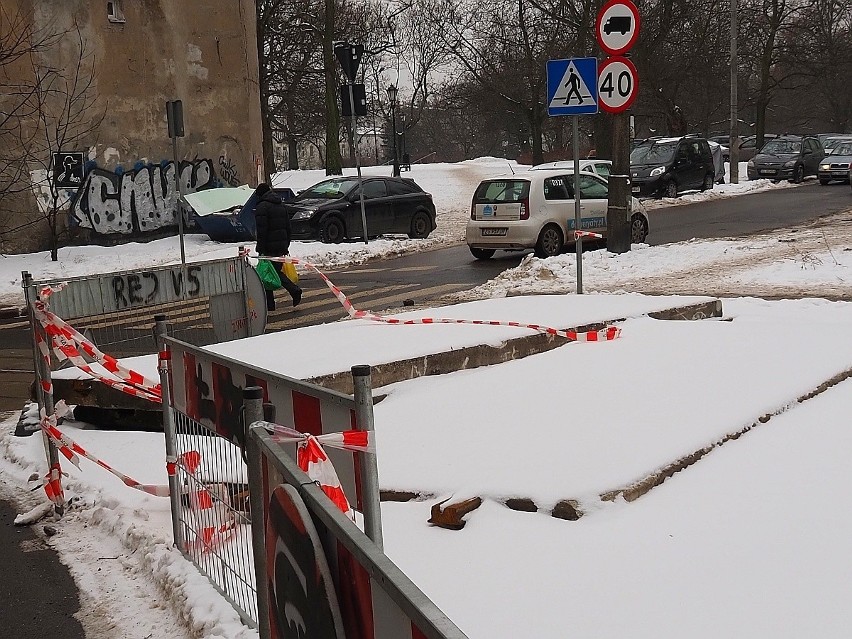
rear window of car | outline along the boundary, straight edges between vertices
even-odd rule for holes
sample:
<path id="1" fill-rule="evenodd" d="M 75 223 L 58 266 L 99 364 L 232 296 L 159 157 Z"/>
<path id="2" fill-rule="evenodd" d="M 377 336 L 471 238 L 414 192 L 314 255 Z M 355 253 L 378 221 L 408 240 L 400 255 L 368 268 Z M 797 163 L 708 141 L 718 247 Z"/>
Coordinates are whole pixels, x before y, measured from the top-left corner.
<path id="1" fill-rule="evenodd" d="M 347 178 L 335 178 L 318 183 L 306 190 L 299 193 L 298 198 L 303 199 L 325 198 L 330 199 L 337 199 L 342 197 L 358 184 L 357 179 Z"/>
<path id="2" fill-rule="evenodd" d="M 474 198 L 475 202 L 480 203 L 511 202 L 519 202 L 529 197 L 530 182 L 526 180 L 495 180 L 482 182 L 478 187 L 475 193 Z"/>
<path id="3" fill-rule="evenodd" d="M 402 181 L 392 180 L 394 181 L 388 181 L 389 191 L 389 195 L 405 195 L 418 193 L 422 190 L 415 184 Z"/>

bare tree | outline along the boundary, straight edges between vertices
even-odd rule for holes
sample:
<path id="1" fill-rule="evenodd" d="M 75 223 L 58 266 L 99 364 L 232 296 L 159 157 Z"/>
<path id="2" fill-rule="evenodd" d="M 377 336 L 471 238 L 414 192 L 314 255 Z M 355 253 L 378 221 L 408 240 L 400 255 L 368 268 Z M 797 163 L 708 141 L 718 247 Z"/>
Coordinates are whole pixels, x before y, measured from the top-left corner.
<path id="1" fill-rule="evenodd" d="M 44 56 L 33 54 L 30 59 L 33 82 L 33 89 L 27 100 L 26 107 L 34 117 L 36 135 L 28 136 L 29 150 L 28 159 L 34 179 L 33 188 L 46 194 L 46 198 L 39 198 L 39 219 L 48 225 L 51 259 L 56 262 L 61 238 L 67 234 L 68 228 L 63 223 L 62 215 L 68 202 L 67 194 L 57 186 L 53 176 L 58 167 L 52 166 L 53 153 L 78 149 L 81 144 L 88 146 L 95 144 L 96 134 L 105 114 L 105 108 L 99 108 L 95 89 L 94 56 L 88 50 L 79 28 L 75 28 L 64 36 L 64 48 L 72 50 L 67 64 L 56 66 L 47 63 Z M 69 34 L 77 35 L 73 46 L 68 47 L 67 42 Z"/>
<path id="2" fill-rule="evenodd" d="M 35 28 L 24 12 L 19 9 L 13 11 L 4 5 L 0 5 L 0 88 L 0 211 L 0 242 L 22 226 L 11 221 L 18 218 L 13 200 L 20 200 L 21 194 L 29 194 L 31 190 L 28 167 L 28 160 L 36 130 L 25 126 L 35 115 L 32 97 L 37 87 L 35 82 L 21 71 L 29 66 L 30 57 L 36 55 L 57 43 L 61 35 L 48 28 Z"/>

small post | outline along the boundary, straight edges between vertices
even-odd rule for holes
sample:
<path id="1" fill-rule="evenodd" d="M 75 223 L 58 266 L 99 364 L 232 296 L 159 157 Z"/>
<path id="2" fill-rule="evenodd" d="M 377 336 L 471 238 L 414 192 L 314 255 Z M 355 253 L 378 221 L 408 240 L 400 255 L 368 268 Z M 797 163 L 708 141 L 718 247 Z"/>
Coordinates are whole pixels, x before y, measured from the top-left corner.
<path id="1" fill-rule="evenodd" d="M 263 421 L 263 388 L 251 385 L 243 390 L 244 423 L 246 428 L 245 439 L 248 472 L 251 515 L 252 546 L 255 569 L 257 596 L 258 630 L 261 639 L 271 638 L 269 618 L 268 583 L 266 558 L 263 492 L 263 478 L 261 464 L 261 453 L 256 438 L 251 436 L 250 431 L 251 425 L 259 421 Z"/>
<path id="2" fill-rule="evenodd" d="M 28 271 L 22 271 L 22 284 L 32 336 L 32 341 L 35 371 L 36 375 L 36 392 L 39 408 L 45 410 L 45 414 L 51 416 L 55 411 L 52 389 L 52 381 L 50 365 L 44 358 L 38 348 L 37 337 L 41 329 L 35 318 L 33 310 L 33 303 L 37 300 L 37 295 L 32 285 L 32 276 Z M 43 430 L 42 434 L 48 466 L 48 472 L 59 463 L 58 450 L 53 442 Z M 55 506 L 55 513 L 59 516 L 64 515 L 64 504 Z M 42 337 L 46 340 L 47 336 L 42 333 Z"/>
<path id="3" fill-rule="evenodd" d="M 575 221 L 575 233 L 581 230 L 581 201 L 580 190 L 579 137 L 579 115 L 572 116 L 573 124 L 573 140 L 574 178 Z M 577 294 L 583 294 L 582 269 L 582 236 L 576 236 L 575 242 L 577 273 Z"/>
<path id="4" fill-rule="evenodd" d="M 164 339 L 168 332 L 167 315 L 159 314 L 154 316 L 155 324 L 155 336 L 158 352 L 158 368 L 161 391 L 161 404 L 165 438 L 166 459 L 168 474 L 169 494 L 174 544 L 179 550 L 183 551 L 184 547 L 183 533 L 180 524 L 181 513 L 180 486 L 177 470 L 176 433 L 171 411 L 170 385 L 169 385 L 171 358 L 170 350 Z"/>
<path id="5" fill-rule="evenodd" d="M 365 534 L 376 544 L 379 549 L 383 549 L 383 541 L 381 517 L 377 459 L 377 454 L 359 453 L 362 488 Z M 371 385 L 371 369 L 369 365 L 356 365 L 351 368 L 351 373 L 353 377 L 354 395 L 356 406 L 356 418 L 359 428 L 370 432 L 371 439 L 374 432 L 374 420 L 372 390 Z"/>

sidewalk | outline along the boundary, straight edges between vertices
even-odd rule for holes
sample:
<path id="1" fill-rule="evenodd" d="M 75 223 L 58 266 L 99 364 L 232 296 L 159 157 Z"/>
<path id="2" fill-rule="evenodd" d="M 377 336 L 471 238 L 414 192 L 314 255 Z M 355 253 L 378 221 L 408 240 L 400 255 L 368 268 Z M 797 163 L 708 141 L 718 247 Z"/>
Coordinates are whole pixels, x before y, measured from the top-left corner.
<path id="1" fill-rule="evenodd" d="M 52 549 L 35 533 L 34 528 L 43 525 L 15 526 L 16 507 L 8 501 L 0 498 L 0 547 L 4 548 L 0 556 L 0 617 L 3 621 L 3 637 L 51 637 L 57 639 L 82 639 L 86 637 L 82 625 L 73 615 L 80 610 L 78 591 L 67 567 L 60 562 L 57 553 Z"/>

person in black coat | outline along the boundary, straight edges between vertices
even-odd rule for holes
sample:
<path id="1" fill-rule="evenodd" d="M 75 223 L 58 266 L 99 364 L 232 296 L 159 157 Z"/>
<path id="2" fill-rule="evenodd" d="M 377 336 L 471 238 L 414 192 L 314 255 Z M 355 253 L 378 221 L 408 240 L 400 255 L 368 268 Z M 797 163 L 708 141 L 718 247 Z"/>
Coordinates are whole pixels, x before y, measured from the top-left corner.
<path id="1" fill-rule="evenodd" d="M 257 237 L 256 249 L 260 256 L 277 257 L 288 255 L 291 238 L 291 232 L 289 216 L 281 203 L 280 199 L 270 188 L 266 183 L 260 183 L 256 190 L 260 198 L 255 210 Z M 298 285 L 290 280 L 283 272 L 283 266 L 281 262 L 273 261 L 272 265 L 279 274 L 283 288 L 287 290 L 293 300 L 293 306 L 297 306 L 301 300 L 302 290 Z M 266 290 L 267 310 L 275 310 L 275 303 L 273 291 Z"/>

